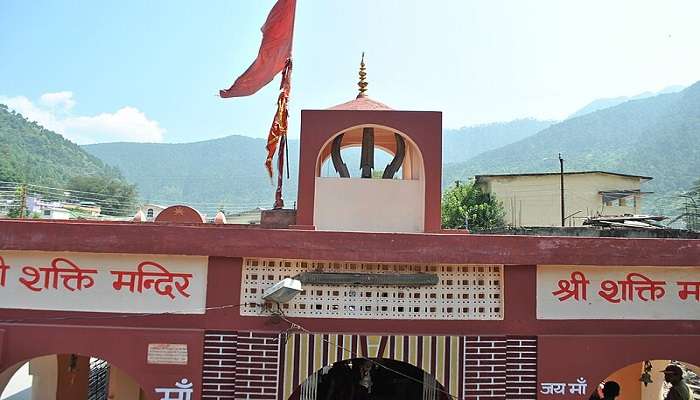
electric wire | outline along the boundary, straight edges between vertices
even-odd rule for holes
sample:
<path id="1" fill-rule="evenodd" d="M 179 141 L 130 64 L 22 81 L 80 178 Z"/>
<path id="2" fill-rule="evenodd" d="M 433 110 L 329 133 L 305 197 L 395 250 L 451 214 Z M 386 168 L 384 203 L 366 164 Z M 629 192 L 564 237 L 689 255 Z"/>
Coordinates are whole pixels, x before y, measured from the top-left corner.
<path id="1" fill-rule="evenodd" d="M 199 311 L 205 312 L 239 308 L 247 303 L 232 304 L 166 312 L 142 313 L 110 313 L 110 315 L 74 315 L 51 317 L 46 317 L 7 319 L 0 319 L 0 323 L 5 324 L 34 323 L 42 323 L 62 321 L 89 320 L 121 320 L 131 318 L 141 318 L 155 316 L 189 316 L 198 315 L 198 313 L 192 314 Z M 360 355 L 350 349 L 332 342 L 321 337 L 322 341 L 352 355 L 356 358 L 362 359 L 397 375 L 422 385 L 423 381 L 384 365 L 370 358 Z M 292 332 L 297 330 L 307 334 L 316 334 L 296 322 L 290 320 L 281 312 L 276 312 L 269 316 L 273 317 L 277 317 L 289 324 L 289 328 L 279 332 L 280 336 L 286 337 Z M 439 392 L 455 400 L 459 399 L 436 384 L 435 391 Z"/>
<path id="2" fill-rule="evenodd" d="M 15 323 L 37 323 L 61 321 L 76 320 L 105 320 L 116 319 L 139 318 L 155 316 L 177 315 L 186 316 L 198 315 L 202 312 L 236 308 L 243 306 L 245 303 L 240 304 L 232 304 L 219 306 L 203 307 L 191 309 L 165 312 L 141 313 L 110 313 L 110 315 L 74 315 L 51 317 L 22 318 L 20 319 L 0 319 L 0 323 L 6 324 Z M 74 311 L 64 311 L 67 312 L 76 312 Z M 62 312 L 53 310 L 53 312 Z M 51 311 L 49 310 L 40 310 L 43 311 Z"/>

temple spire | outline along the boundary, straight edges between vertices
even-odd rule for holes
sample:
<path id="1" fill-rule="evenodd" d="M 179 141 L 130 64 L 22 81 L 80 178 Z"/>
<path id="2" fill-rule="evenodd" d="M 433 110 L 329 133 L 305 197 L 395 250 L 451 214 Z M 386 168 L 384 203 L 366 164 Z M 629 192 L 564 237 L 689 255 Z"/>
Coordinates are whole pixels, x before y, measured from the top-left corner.
<path id="1" fill-rule="evenodd" d="M 359 79 L 360 79 L 358 83 L 359 91 L 357 98 L 366 97 L 365 91 L 366 93 L 367 89 L 366 88 L 369 84 L 365 81 L 367 73 L 365 72 L 364 53 L 363 51 L 362 56 L 359 72 Z"/>

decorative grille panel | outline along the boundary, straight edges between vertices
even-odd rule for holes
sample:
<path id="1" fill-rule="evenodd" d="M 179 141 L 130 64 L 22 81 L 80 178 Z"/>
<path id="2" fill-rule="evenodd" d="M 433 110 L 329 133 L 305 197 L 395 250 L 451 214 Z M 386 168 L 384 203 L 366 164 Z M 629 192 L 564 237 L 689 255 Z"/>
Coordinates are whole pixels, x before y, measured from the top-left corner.
<path id="1" fill-rule="evenodd" d="M 303 285 L 304 291 L 288 303 L 281 305 L 286 315 L 300 317 L 334 318 L 385 319 L 461 320 L 498 320 L 503 318 L 503 265 L 459 265 L 359 263 L 246 258 L 243 264 L 241 296 L 241 315 L 262 315 L 270 304 L 265 305 L 262 296 L 263 291 L 283 279 L 305 272 L 316 272 L 394 274 L 432 273 L 439 277 L 438 285 L 414 287 L 347 285 Z"/>
<path id="2" fill-rule="evenodd" d="M 90 358 L 89 364 L 88 383 L 88 389 L 87 400 L 108 400 L 109 378 L 110 366 L 106 361 L 96 358 Z"/>

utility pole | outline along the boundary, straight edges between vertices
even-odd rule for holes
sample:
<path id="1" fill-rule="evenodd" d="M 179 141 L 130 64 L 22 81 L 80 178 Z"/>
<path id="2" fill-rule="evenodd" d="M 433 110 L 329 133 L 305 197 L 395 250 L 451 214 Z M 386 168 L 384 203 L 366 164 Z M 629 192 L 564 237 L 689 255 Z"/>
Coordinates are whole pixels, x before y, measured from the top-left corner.
<path id="1" fill-rule="evenodd" d="M 19 218 L 22 219 L 24 218 L 26 208 L 27 196 L 26 189 L 26 185 L 22 184 L 20 187 L 20 202 L 21 200 Z"/>
<path id="2" fill-rule="evenodd" d="M 560 166 L 560 180 L 561 202 L 561 226 L 564 227 L 565 225 L 565 211 L 564 188 L 564 160 L 561 155 L 561 153 L 559 153 L 558 158 L 559 156 Z"/>

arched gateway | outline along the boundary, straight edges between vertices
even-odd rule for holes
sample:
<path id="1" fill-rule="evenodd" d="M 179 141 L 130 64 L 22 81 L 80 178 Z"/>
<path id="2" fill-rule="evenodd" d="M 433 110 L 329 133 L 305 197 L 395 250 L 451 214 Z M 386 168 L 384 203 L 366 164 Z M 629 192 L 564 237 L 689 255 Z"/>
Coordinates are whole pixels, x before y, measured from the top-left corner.
<path id="1" fill-rule="evenodd" d="M 186 360 L 162 359 L 157 356 L 158 351 L 153 342 L 178 343 L 194 351 L 188 357 L 201 356 L 201 336 L 193 332 L 166 329 L 158 333 L 144 329 L 121 327 L 102 327 L 27 324 L 23 323 L 3 327 L 0 333 L 4 333 L 3 357 L 0 366 L 0 382 L 7 382 L 22 364 L 29 362 L 31 375 L 43 382 L 50 381 L 56 397 L 49 396 L 45 384 L 35 390 L 41 399 L 83 399 L 75 393 L 83 393 L 91 374 L 95 373 L 95 365 L 90 366 L 90 358 L 98 358 L 113 367 L 111 380 L 107 378 L 105 390 L 119 395 L 112 396 L 114 400 L 140 398 L 144 400 L 159 399 L 158 390 L 165 388 L 177 388 L 175 384 L 187 379 L 190 385 L 198 384 L 201 371 Z M 35 371 L 31 371 L 32 363 L 37 365 Z M 110 317 L 105 315 L 105 321 L 110 321 Z M 98 320 L 97 315 L 89 319 Z"/>
<path id="2" fill-rule="evenodd" d="M 413 399 L 437 400 L 453 396 L 459 398 L 461 364 L 463 360 L 459 353 L 465 343 L 457 336 L 373 335 L 303 334 L 289 335 L 284 346 L 282 365 L 280 372 L 283 382 L 282 399 L 323 400 L 335 398 L 350 400 L 354 397 L 341 397 L 363 385 L 373 399 L 390 400 L 402 398 Z"/>
<path id="3" fill-rule="evenodd" d="M 352 400 L 358 398 L 382 400 L 448 400 L 453 397 L 431 374 L 417 367 L 402 361 L 380 358 L 355 358 L 337 362 L 332 365 L 326 366 L 310 376 L 294 391 L 288 400 Z"/>

